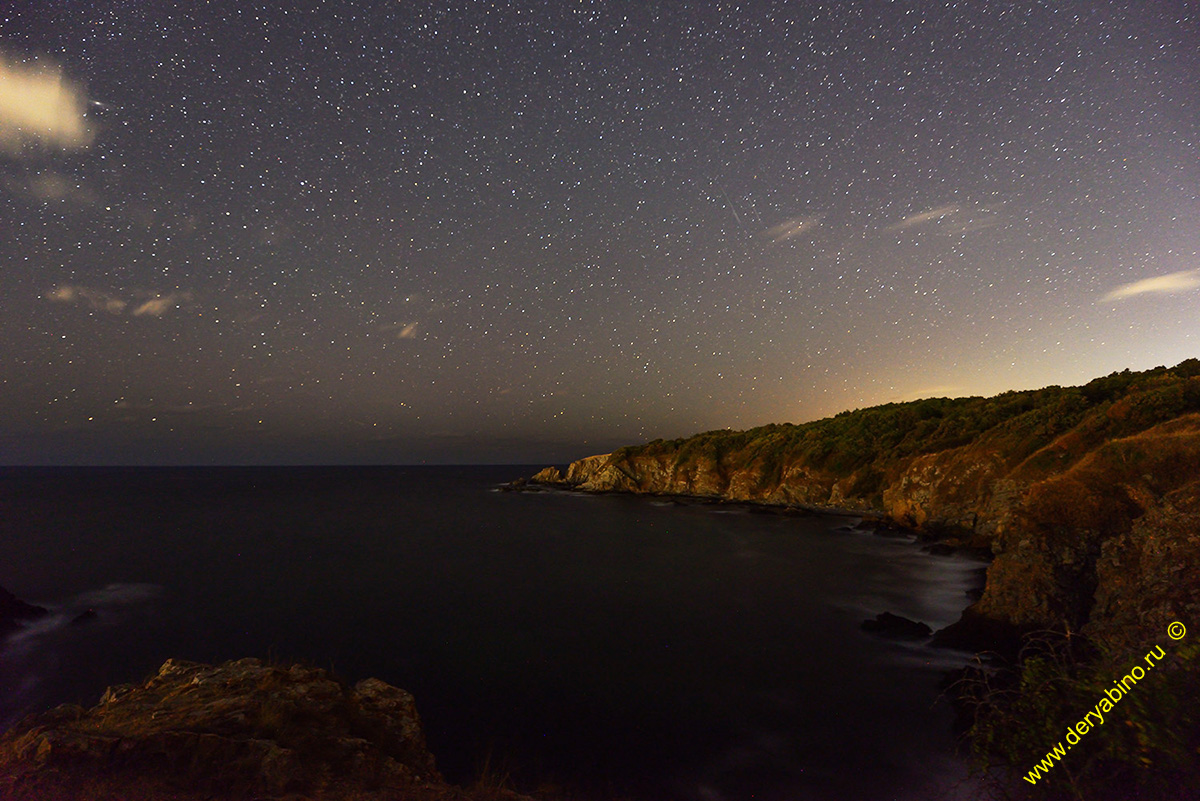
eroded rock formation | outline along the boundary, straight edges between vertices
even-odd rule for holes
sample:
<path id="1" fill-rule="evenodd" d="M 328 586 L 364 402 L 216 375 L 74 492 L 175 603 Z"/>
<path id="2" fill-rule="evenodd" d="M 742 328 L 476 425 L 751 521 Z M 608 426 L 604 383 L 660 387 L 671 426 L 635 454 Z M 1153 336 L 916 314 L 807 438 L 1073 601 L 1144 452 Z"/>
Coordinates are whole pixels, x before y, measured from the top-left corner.
<path id="1" fill-rule="evenodd" d="M 427 748 L 412 695 L 372 677 L 347 687 L 321 669 L 301 666 L 274 667 L 251 658 L 213 666 L 169 659 L 156 674 L 141 684 L 110 687 L 93 709 L 67 705 L 25 719 L 0 739 L 0 799 L 51 801 L 55 799 L 269 799 L 412 799 L 416 801 L 484 798 L 444 783 Z M 521 796 L 494 790 L 485 797 L 515 801 Z"/>

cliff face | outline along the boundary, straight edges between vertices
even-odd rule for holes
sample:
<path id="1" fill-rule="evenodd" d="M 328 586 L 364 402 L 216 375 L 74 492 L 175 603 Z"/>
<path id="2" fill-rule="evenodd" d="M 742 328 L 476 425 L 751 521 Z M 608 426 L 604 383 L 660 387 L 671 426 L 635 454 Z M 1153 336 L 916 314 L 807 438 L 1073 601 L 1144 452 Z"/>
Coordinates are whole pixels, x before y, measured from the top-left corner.
<path id="1" fill-rule="evenodd" d="M 1008 393 L 994 398 L 936 399 L 872 408 L 800 426 L 774 425 L 744 432 L 718 431 L 669 442 L 657 441 L 573 462 L 565 474 L 543 471 L 533 480 L 585 490 L 694 495 L 749 502 L 833 507 L 877 513 L 928 534 L 993 549 L 984 596 L 971 608 L 969 617 L 1031 629 L 1068 625 L 1120 647 L 1161 634 L 1160 622 L 1193 618 L 1200 612 L 1200 549 L 1196 548 L 1200 467 L 1200 362 L 1190 359 L 1174 368 L 1114 374 L 1079 387 Z"/>
<path id="2" fill-rule="evenodd" d="M 65 706 L 24 720 L 0 739 L 0 798 L 45 801 L 86 798 L 155 799 L 247 798 L 332 799 L 466 799 L 477 798 L 443 782 L 428 751 L 412 696 L 377 679 L 364 679 L 351 688 L 332 679 L 326 671 L 296 665 L 286 668 L 267 666 L 252 658 L 214 666 L 171 660 L 143 684 L 109 687 L 96 707 Z M 487 797 L 515 801 L 521 797 L 498 790 Z"/>

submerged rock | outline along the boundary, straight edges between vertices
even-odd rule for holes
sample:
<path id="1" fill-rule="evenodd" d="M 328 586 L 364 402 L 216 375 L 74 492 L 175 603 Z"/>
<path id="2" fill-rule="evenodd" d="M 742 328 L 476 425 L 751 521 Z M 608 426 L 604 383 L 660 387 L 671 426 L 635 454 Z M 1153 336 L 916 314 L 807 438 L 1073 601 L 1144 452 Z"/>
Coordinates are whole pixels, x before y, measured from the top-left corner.
<path id="1" fill-rule="evenodd" d="M 169 659 L 156 674 L 141 684 L 110 687 L 91 710 L 69 704 L 25 719 L 0 739 L 0 799 L 134 798 L 146 800 L 217 798 L 238 799 L 470 799 L 474 796 L 444 782 L 427 747 L 412 695 L 372 677 L 349 688 L 322 669 L 300 666 L 274 667 L 251 658 L 214 666 Z M 506 791 L 492 791 L 491 798 L 521 799 Z"/>
<path id="2" fill-rule="evenodd" d="M 96 621 L 98 618 L 98 614 L 94 609 L 90 608 L 78 614 L 70 621 L 72 625 L 84 625 Z"/>
<path id="3" fill-rule="evenodd" d="M 923 639 L 928 637 L 932 634 L 932 630 L 927 624 L 899 616 L 889 612 L 884 612 L 877 615 L 875 619 L 863 621 L 861 625 L 862 629 L 892 639 Z"/>

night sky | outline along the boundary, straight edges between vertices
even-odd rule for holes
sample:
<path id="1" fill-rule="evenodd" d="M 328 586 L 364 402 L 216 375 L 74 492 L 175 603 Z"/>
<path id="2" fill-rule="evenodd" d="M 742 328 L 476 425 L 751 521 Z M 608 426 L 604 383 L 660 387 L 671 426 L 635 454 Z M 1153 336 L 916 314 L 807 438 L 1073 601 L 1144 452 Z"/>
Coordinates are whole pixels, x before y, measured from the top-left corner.
<path id="1" fill-rule="evenodd" d="M 1185 2 L 324 2 L 31 1 L 4 3 L 0 18 L 0 463 L 552 463 L 659 437 L 822 417 L 875 403 L 1079 383 L 1117 369 L 1144 369 L 1200 355 L 1200 11 Z"/>

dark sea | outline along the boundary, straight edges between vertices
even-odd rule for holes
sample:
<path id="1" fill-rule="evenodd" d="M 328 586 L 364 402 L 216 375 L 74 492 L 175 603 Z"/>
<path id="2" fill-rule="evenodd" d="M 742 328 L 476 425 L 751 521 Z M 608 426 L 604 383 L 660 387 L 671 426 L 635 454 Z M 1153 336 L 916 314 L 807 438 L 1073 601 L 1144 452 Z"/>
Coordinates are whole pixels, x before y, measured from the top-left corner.
<path id="1" fill-rule="evenodd" d="M 954 754 L 951 709 L 939 699 L 938 681 L 965 657 L 862 632 L 860 622 L 885 610 L 941 627 L 957 619 L 978 579 L 978 561 L 923 553 L 917 544 L 853 529 L 854 517 L 766 515 L 736 506 L 680 504 L 661 498 L 565 493 L 503 493 L 495 488 L 536 468 L 490 467 L 287 468 L 8 468 L 0 470 L 0 585 L 55 614 L 8 639 L 0 653 L 0 723 L 65 701 L 94 706 L 106 685 L 142 680 L 169 657 L 212 662 L 248 656 L 313 663 L 352 681 L 372 675 L 413 692 L 441 771 L 452 781 L 470 783 L 481 771 L 510 776 L 518 790 L 555 786 L 587 798 L 801 801 L 805 799 L 927 799 L 972 797 L 964 765 Z M 90 607 L 98 617 L 73 626 L 69 621 Z"/>

